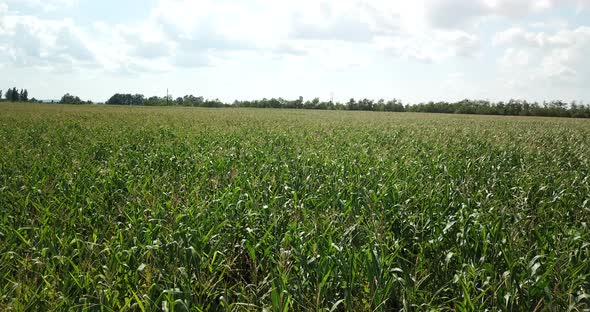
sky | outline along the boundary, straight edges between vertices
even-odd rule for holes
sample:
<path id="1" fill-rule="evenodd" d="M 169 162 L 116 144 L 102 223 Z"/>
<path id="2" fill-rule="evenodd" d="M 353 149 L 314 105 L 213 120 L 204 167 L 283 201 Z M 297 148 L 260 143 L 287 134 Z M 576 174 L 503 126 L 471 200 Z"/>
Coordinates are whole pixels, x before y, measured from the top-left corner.
<path id="1" fill-rule="evenodd" d="M 40 99 L 59 99 L 65 92 L 98 102 L 106 101 L 114 92 L 164 96 L 167 88 L 174 97 L 189 94 L 228 101 L 280 97 L 291 99 L 299 97 L 346 101 L 350 98 L 400 99 L 406 103 L 446 100 L 479 99 L 496 101 L 522 98 L 529 101 L 560 100 L 590 103 L 590 0 L 419 0 L 405 1 L 383 0 L 115 0 L 0 0 L 0 91 L 12 87 L 27 88 L 31 96 Z"/>

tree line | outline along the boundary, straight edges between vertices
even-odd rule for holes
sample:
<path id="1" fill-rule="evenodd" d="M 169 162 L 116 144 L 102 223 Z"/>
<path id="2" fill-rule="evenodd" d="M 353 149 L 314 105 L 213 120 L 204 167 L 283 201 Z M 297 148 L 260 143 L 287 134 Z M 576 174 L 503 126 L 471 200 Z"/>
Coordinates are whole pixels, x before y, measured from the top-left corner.
<path id="1" fill-rule="evenodd" d="M 164 97 L 155 96 L 147 98 L 140 94 L 115 94 L 105 103 L 113 105 L 176 106 L 207 107 L 236 107 L 269 108 L 305 109 L 328 110 L 370 111 L 385 112 L 414 112 L 460 114 L 500 115 L 523 116 L 569 117 L 582 118 L 590 118 L 590 106 L 574 102 L 568 103 L 560 101 L 529 102 L 525 100 L 514 100 L 495 102 L 480 100 L 471 100 L 467 99 L 456 102 L 446 102 L 442 101 L 413 104 L 404 104 L 398 99 L 387 100 L 382 99 L 378 100 L 364 99 L 356 100 L 352 98 L 345 103 L 329 101 L 322 101 L 318 98 L 304 101 L 303 97 L 293 100 L 288 100 L 281 98 L 275 98 L 247 101 L 235 101 L 231 103 L 224 103 L 217 99 L 213 100 L 207 100 L 200 96 L 187 95 L 174 99 L 170 96 Z"/>
<path id="2" fill-rule="evenodd" d="M 146 106 L 178 106 L 201 107 L 240 107 L 333 110 L 392 112 L 414 112 L 460 114 L 506 115 L 519 116 L 534 116 L 590 118 L 590 106 L 574 102 L 568 103 L 560 101 L 529 102 L 525 100 L 514 100 L 495 102 L 480 100 L 471 100 L 467 99 L 455 102 L 447 102 L 443 101 L 412 104 L 404 104 L 398 99 L 387 100 L 381 99 L 377 100 L 365 99 L 356 100 L 352 98 L 346 102 L 323 101 L 318 98 L 307 100 L 300 97 L 294 100 L 289 100 L 281 98 L 264 98 L 260 100 L 242 101 L 237 100 L 231 103 L 225 103 L 217 99 L 207 99 L 201 96 L 187 95 L 175 98 L 171 96 L 160 97 L 156 96 L 146 97 L 141 94 L 126 94 L 116 93 L 104 104 L 117 105 Z M 27 89 L 10 88 L 4 95 L 6 101 L 15 102 L 38 102 L 34 98 L 29 101 Z M 66 93 L 58 103 L 65 104 L 90 104 L 92 101 L 84 101 L 77 96 Z M 2 90 L 0 90 L 0 100 L 2 97 Z"/>
<path id="3" fill-rule="evenodd" d="M 14 88 L 8 88 L 5 93 L 0 89 L 0 101 L 15 102 L 21 102 L 40 103 L 44 102 L 33 98 L 29 99 L 29 94 L 27 89 L 22 89 L 18 90 L 15 86 Z M 67 93 L 56 103 L 65 104 L 92 104 L 92 101 L 82 101 L 79 97 L 71 95 Z M 51 103 L 55 103 L 55 101 L 51 101 Z"/>
<path id="4" fill-rule="evenodd" d="M 579 104 L 574 101 L 568 104 L 562 101 L 545 101 L 541 103 L 522 100 L 511 100 L 507 102 L 497 102 L 470 100 L 463 100 L 461 101 L 452 103 L 442 102 L 431 102 L 408 106 L 406 107 L 406 111 L 415 112 L 445 113 L 466 114 L 497 115 L 526 116 L 565 117 L 584 118 L 590 118 L 590 105 Z"/>
<path id="5" fill-rule="evenodd" d="M 93 104 L 93 102 L 91 101 L 84 101 L 77 96 L 72 95 L 68 93 L 64 94 L 66 95 L 63 95 L 59 102 L 61 104 Z"/>
<path id="6" fill-rule="evenodd" d="M 148 98 L 141 94 L 121 94 L 117 93 L 110 98 L 106 103 L 112 105 L 133 105 L 156 106 L 182 106 L 205 107 L 227 107 L 231 105 L 224 103 L 217 99 L 213 100 L 206 99 L 201 96 L 188 95 L 174 99 L 170 96 L 162 97 L 153 96 Z"/>
<path id="7" fill-rule="evenodd" d="M 20 91 L 15 87 L 13 88 L 8 88 L 5 93 L 4 96 L 6 100 L 6 101 L 15 102 L 29 102 L 29 97 L 27 89 L 21 89 Z M 3 92 L 1 89 L 0 91 L 0 98 L 1 100 L 3 96 Z"/>

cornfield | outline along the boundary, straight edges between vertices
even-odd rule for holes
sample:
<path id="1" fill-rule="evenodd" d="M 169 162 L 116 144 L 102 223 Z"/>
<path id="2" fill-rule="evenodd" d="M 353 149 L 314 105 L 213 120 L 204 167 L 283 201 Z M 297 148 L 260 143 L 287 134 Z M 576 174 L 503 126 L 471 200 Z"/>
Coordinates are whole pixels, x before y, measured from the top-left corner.
<path id="1" fill-rule="evenodd" d="M 590 121 L 552 118 L 229 108 L 223 109 L 1 104 L 0 115 L 0 311 L 78 310 L 83 311 L 399 311 L 590 311 Z"/>

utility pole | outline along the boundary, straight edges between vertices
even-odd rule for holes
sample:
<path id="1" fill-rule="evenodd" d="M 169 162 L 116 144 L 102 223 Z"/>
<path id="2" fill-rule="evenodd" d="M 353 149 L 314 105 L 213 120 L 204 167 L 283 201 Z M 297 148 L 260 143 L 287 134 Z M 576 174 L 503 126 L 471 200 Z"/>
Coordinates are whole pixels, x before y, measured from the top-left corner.
<path id="1" fill-rule="evenodd" d="M 167 87 L 166 98 L 166 105 L 169 106 L 169 91 Z"/>

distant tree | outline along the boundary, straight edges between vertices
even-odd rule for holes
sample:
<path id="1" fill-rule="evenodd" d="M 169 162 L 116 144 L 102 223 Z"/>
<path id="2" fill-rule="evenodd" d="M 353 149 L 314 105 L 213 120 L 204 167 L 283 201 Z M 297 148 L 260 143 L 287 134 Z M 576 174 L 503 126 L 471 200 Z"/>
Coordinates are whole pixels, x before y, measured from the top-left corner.
<path id="1" fill-rule="evenodd" d="M 1 89 L 0 91 L 0 100 L 1 100 L 3 95 L 3 91 Z"/>
<path id="2" fill-rule="evenodd" d="M 13 97 L 12 93 L 12 89 L 10 88 L 8 88 L 5 94 L 5 97 L 7 101 L 12 101 Z"/>
<path id="3" fill-rule="evenodd" d="M 136 94 L 135 95 L 129 94 L 120 94 L 118 93 L 114 95 L 105 103 L 112 105 L 146 105 L 146 100 L 143 94 Z M 151 102 L 150 104 L 147 105 L 151 105 Z"/>
<path id="4" fill-rule="evenodd" d="M 63 95 L 59 103 L 62 104 L 83 104 L 84 102 L 77 96 L 72 95 L 68 93 L 64 94 L 66 95 Z"/>
<path id="5" fill-rule="evenodd" d="M 13 102 L 17 102 L 19 97 L 18 91 L 16 91 L 16 88 L 9 88 L 6 92 L 5 96 L 7 101 Z"/>
<path id="6" fill-rule="evenodd" d="M 163 101 L 164 100 L 156 96 L 153 96 L 145 100 L 145 105 L 152 106 L 157 106 L 162 105 Z"/>
<path id="7" fill-rule="evenodd" d="M 373 109 L 376 111 L 385 111 L 385 100 L 383 99 L 379 99 L 376 104 L 375 103 Z"/>
<path id="8" fill-rule="evenodd" d="M 405 109 L 401 101 L 396 100 L 398 99 L 394 99 L 389 101 L 385 104 L 385 109 L 386 111 L 397 112 L 401 112 L 405 111 Z"/>
<path id="9" fill-rule="evenodd" d="M 358 108 L 359 110 L 372 111 L 373 109 L 373 100 L 371 100 L 364 98 L 366 99 L 359 100 L 358 104 Z"/>
<path id="10" fill-rule="evenodd" d="M 21 89 L 20 93 L 19 94 L 19 100 L 25 102 L 29 101 L 28 100 L 28 91 L 25 89 Z"/>
<path id="11" fill-rule="evenodd" d="M 294 108 L 303 108 L 304 102 L 304 100 L 302 96 L 299 96 L 297 100 L 295 102 Z"/>
<path id="12" fill-rule="evenodd" d="M 182 101 L 179 101 L 179 99 L 176 100 L 177 103 L 179 103 L 179 105 L 190 106 L 204 106 L 204 98 L 200 96 L 198 97 L 196 97 L 192 95 L 185 95 L 182 99 Z"/>
<path id="13" fill-rule="evenodd" d="M 354 98 L 351 98 L 346 104 L 347 109 L 352 110 L 358 110 L 358 106 Z"/>
<path id="14" fill-rule="evenodd" d="M 136 94 L 132 96 L 132 99 L 131 104 L 134 105 L 144 105 L 145 103 L 145 99 L 144 95 L 140 94 Z"/>
<path id="15" fill-rule="evenodd" d="M 106 103 L 112 105 L 124 105 L 126 104 L 125 100 L 125 96 L 126 95 L 117 93 L 113 95 Z"/>

